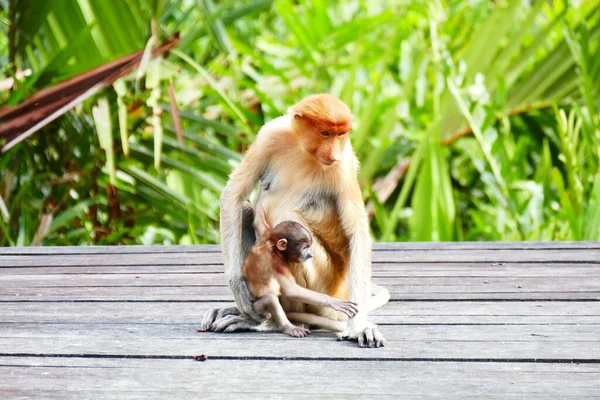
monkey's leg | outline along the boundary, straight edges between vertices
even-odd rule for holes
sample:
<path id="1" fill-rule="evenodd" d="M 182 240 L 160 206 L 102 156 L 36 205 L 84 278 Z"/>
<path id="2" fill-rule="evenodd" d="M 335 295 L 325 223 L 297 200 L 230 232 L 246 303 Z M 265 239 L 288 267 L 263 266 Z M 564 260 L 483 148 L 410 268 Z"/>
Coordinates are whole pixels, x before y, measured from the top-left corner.
<path id="1" fill-rule="evenodd" d="M 256 312 L 260 315 L 266 318 L 272 317 L 271 310 L 273 307 L 271 303 L 274 296 L 276 302 L 277 297 L 273 295 L 265 295 L 254 302 L 253 307 Z"/>
<path id="2" fill-rule="evenodd" d="M 238 305 L 243 304 L 243 313 L 237 307 L 218 308 L 212 309 L 205 312 L 200 328 L 202 330 L 212 330 L 218 332 L 226 331 L 231 332 L 239 331 L 258 330 L 258 326 L 265 320 L 255 313 L 252 305 L 255 300 L 249 291 L 240 270 L 239 276 L 231 278 L 229 284 Z M 254 212 L 250 203 L 244 202 L 242 209 L 242 246 L 243 257 L 244 259 L 256 241 L 256 237 L 253 225 L 254 217 Z M 263 326 L 261 330 L 266 329 Z"/>
<path id="3" fill-rule="evenodd" d="M 263 315 L 267 312 L 270 313 L 275 320 L 278 326 L 282 331 L 282 332 L 294 337 L 304 337 L 311 332 L 307 329 L 296 326 L 291 323 L 287 317 L 279 301 L 278 297 L 272 294 L 268 294 L 257 300 L 254 304 L 255 311 Z"/>
<path id="4" fill-rule="evenodd" d="M 385 340 L 376 325 L 369 322 L 368 317 L 369 301 L 371 289 L 371 263 L 372 247 L 368 223 L 362 202 L 361 191 L 357 181 L 353 181 L 346 188 L 346 192 L 340 196 L 339 207 L 342 227 L 350 240 L 350 254 L 348 270 L 348 279 L 349 299 L 358 303 L 359 313 L 349 320 L 347 329 L 338 335 L 338 340 L 352 340 L 358 342 L 359 347 L 381 347 L 385 346 Z"/>
<path id="5" fill-rule="evenodd" d="M 309 326 L 316 326 L 320 328 L 335 332 L 341 332 L 345 330 L 347 326 L 347 321 L 342 321 L 334 320 L 324 317 L 313 314 L 307 313 L 293 313 L 287 313 L 288 318 L 293 321 L 297 323 L 301 323 L 305 324 Z"/>

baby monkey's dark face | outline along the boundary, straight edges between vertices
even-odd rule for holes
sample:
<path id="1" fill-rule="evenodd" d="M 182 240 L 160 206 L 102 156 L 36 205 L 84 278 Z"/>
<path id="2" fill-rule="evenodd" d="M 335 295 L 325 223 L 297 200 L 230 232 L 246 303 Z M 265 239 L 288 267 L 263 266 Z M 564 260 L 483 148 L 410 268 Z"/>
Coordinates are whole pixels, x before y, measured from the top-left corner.
<path id="1" fill-rule="evenodd" d="M 273 228 L 271 235 L 271 240 L 276 244 L 277 248 L 288 262 L 304 262 L 313 257 L 309 250 L 312 243 L 312 235 L 304 226 L 296 222 L 290 221 L 284 221 Z"/>

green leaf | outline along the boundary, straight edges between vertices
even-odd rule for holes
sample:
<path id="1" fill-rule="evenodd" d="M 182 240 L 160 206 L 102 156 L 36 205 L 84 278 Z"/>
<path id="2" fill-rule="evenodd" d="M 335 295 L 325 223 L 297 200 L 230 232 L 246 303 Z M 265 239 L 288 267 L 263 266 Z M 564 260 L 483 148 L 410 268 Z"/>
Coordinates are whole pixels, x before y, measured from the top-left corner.
<path id="1" fill-rule="evenodd" d="M 128 121 L 128 117 L 127 108 L 125 104 L 124 99 L 127 93 L 125 82 L 121 78 L 113 84 L 114 89 L 117 94 L 118 117 L 119 125 L 119 129 L 123 151 L 125 157 L 129 157 L 129 144 Z"/>
<path id="2" fill-rule="evenodd" d="M 586 209 L 581 218 L 582 226 L 580 240 L 591 240 L 595 241 L 600 240 L 600 174 L 595 176 L 595 178 L 592 190 L 591 191 L 589 203 L 587 204 Z"/>
<path id="3" fill-rule="evenodd" d="M 97 195 L 99 196 L 94 196 L 76 203 L 66 210 L 59 214 L 54 217 L 51 224 L 49 229 L 48 234 L 55 232 L 69 223 L 76 218 L 82 218 L 82 215 L 87 212 L 89 207 L 95 204 L 106 204 L 107 200 L 106 196 L 102 195 Z"/>
<path id="4" fill-rule="evenodd" d="M 115 166 L 112 131 L 111 118 L 108 101 L 104 96 L 98 100 L 97 105 L 93 107 L 92 112 L 94 120 L 96 125 L 96 129 L 101 148 L 105 150 L 107 160 L 106 164 L 109 171 L 111 185 L 115 183 Z"/>

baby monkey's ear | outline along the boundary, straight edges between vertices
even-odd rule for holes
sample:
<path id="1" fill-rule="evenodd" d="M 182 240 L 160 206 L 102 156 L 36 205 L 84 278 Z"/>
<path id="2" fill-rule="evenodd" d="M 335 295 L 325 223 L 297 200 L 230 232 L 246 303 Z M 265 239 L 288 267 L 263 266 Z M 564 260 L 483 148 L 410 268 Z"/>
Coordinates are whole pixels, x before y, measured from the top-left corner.
<path id="1" fill-rule="evenodd" d="M 283 251 L 285 251 L 287 247 L 287 239 L 283 238 L 283 239 L 278 240 L 277 245 L 278 250 Z"/>

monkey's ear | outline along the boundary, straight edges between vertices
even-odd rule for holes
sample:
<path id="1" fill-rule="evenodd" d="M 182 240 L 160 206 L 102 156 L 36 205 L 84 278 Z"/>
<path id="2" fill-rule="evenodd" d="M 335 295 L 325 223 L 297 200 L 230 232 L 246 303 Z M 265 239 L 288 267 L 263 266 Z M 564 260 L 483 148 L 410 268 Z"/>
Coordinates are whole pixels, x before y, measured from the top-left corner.
<path id="1" fill-rule="evenodd" d="M 277 245 L 278 250 L 283 251 L 285 251 L 287 247 L 287 239 L 283 238 L 283 239 L 278 240 Z"/>
<path id="2" fill-rule="evenodd" d="M 303 117 L 302 113 L 296 112 L 295 111 L 293 115 L 295 119 L 301 119 Z"/>

